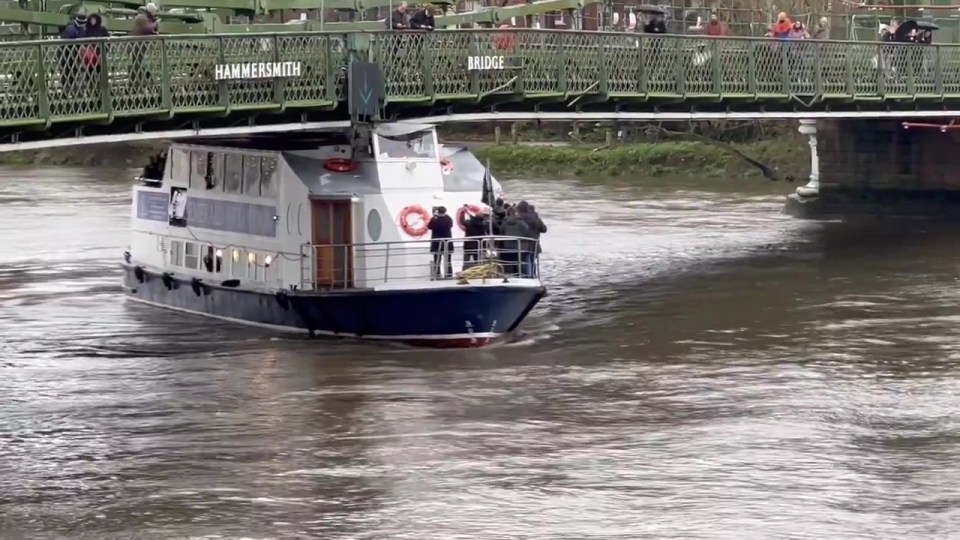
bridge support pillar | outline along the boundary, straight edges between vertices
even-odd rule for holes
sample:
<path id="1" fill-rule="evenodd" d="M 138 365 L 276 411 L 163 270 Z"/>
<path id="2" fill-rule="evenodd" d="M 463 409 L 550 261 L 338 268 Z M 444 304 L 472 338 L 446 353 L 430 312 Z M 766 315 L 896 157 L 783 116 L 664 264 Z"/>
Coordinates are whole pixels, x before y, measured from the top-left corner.
<path id="1" fill-rule="evenodd" d="M 814 218 L 854 215 L 882 215 L 960 217 L 960 153 L 960 130 L 948 129 L 949 119 L 926 119 L 920 124 L 907 122 L 902 118 L 857 119 L 857 118 L 802 120 L 798 131 L 807 137 L 810 150 L 811 171 L 808 183 L 787 196 L 786 212 L 797 217 Z"/>
<path id="2" fill-rule="evenodd" d="M 810 173 L 808 183 L 796 190 L 797 195 L 801 197 L 809 197 L 818 196 L 820 189 L 820 166 L 818 150 L 817 129 L 817 121 L 805 119 L 800 121 L 799 132 L 808 137 L 808 142 L 810 150 Z"/>

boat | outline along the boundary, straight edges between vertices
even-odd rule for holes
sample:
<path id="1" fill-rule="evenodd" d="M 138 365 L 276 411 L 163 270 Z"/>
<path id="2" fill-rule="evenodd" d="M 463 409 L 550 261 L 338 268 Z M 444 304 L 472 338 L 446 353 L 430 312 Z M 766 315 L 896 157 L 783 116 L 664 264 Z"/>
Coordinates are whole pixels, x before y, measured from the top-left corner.
<path id="1" fill-rule="evenodd" d="M 516 262 L 539 249 L 534 240 L 491 235 L 464 239 L 462 227 L 454 226 L 454 238 L 434 245 L 452 251 L 452 273 L 432 253 L 427 222 L 444 205 L 457 224 L 467 215 L 485 209 L 480 198 L 500 190 L 488 169 L 466 149 L 440 145 L 434 125 L 396 123 L 353 127 L 347 132 L 292 134 L 225 139 L 173 141 L 162 159 L 153 161 L 133 189 L 130 243 L 123 258 L 123 286 L 129 300 L 279 331 L 405 343 L 425 347 L 479 347 L 509 337 L 546 293 L 535 266 L 527 270 Z M 465 246 L 476 259 L 464 264 Z"/>

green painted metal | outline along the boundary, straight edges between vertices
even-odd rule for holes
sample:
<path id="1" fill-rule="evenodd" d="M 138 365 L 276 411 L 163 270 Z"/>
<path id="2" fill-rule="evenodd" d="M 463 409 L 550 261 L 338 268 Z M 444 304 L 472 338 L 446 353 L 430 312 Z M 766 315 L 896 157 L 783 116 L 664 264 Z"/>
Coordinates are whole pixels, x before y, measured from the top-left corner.
<path id="1" fill-rule="evenodd" d="M 8 134 L 20 130 L 44 130 L 55 124 L 111 123 L 121 119 L 150 120 L 178 117 L 187 120 L 213 114 L 224 115 L 330 110 L 333 117 L 345 111 L 346 69 L 352 51 L 381 64 L 389 107 L 431 104 L 480 104 L 509 101 L 531 104 L 552 101 L 568 105 L 603 102 L 646 107 L 662 104 L 684 107 L 705 104 L 752 107 L 790 103 L 798 109 L 822 109 L 828 105 L 926 103 L 931 105 L 960 98 L 960 45 L 908 46 L 858 42 L 781 41 L 674 36 L 653 37 L 634 34 L 528 30 L 477 30 L 471 31 L 339 33 L 293 33 L 254 35 L 206 35 L 76 41 L 55 40 L 0 43 L 0 130 Z M 290 61 L 300 66 L 300 75 L 284 78 L 245 80 L 215 80 L 216 65 Z M 498 69 L 468 70 L 469 57 L 503 57 Z"/>

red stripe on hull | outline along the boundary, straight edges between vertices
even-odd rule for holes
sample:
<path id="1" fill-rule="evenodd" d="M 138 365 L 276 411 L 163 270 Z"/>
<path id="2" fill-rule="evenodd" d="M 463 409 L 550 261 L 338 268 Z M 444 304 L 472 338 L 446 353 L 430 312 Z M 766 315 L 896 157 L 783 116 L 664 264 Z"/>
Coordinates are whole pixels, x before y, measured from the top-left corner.
<path id="1" fill-rule="evenodd" d="M 451 349 L 458 348 L 462 349 L 473 348 L 480 348 L 490 344 L 498 338 L 494 337 L 478 337 L 476 338 L 462 338 L 440 339 L 423 339 L 403 340 L 402 343 L 410 346 L 422 348 L 444 348 Z"/>

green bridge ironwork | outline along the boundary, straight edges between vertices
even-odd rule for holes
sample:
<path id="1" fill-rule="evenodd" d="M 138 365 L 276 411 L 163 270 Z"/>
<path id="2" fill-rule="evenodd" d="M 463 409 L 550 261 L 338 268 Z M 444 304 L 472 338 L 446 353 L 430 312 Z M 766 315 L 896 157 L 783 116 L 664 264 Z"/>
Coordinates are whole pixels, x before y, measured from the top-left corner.
<path id="1" fill-rule="evenodd" d="M 6 142 L 77 135 L 77 127 L 88 133 L 117 133 L 202 122 L 206 125 L 289 121 L 293 118 L 346 119 L 348 65 L 354 59 L 378 63 L 383 76 L 386 114 L 393 117 L 425 116 L 455 108 L 459 111 L 536 110 L 738 110 L 944 109 L 950 101 L 960 100 L 960 46 L 726 38 L 535 30 L 461 30 L 432 32 L 288 33 L 257 35 L 186 35 L 75 41 L 54 40 L 0 43 L 0 138 Z"/>

